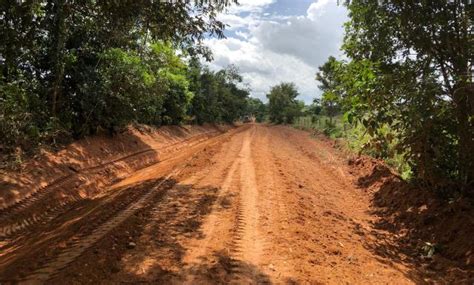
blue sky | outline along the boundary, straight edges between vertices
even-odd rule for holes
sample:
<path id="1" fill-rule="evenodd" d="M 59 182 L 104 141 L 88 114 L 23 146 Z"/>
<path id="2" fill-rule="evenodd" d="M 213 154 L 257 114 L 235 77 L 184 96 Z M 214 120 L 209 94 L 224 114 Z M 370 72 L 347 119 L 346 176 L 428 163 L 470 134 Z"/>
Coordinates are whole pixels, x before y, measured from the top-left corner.
<path id="1" fill-rule="evenodd" d="M 343 24 L 347 19 L 347 12 L 345 7 L 337 5 L 337 0 L 240 0 L 241 5 L 230 7 L 226 12 L 219 15 L 220 19 L 229 25 L 225 33 L 226 39 L 207 38 L 207 44 L 213 52 L 215 60 L 210 63 L 210 68 L 218 70 L 232 63 L 239 68 L 245 80 L 252 90 L 252 96 L 266 101 L 265 94 L 269 91 L 270 87 L 281 82 L 294 82 L 297 86 L 300 93 L 300 99 L 308 103 L 321 94 L 314 79 L 318 66 L 322 65 L 330 55 L 341 57 L 340 47 L 343 36 Z"/>
<path id="2" fill-rule="evenodd" d="M 265 12 L 273 13 L 283 15 L 304 15 L 309 7 L 313 2 L 317 2 L 314 0 L 279 0 L 281 1 L 276 1 L 266 7 L 266 11 Z"/>

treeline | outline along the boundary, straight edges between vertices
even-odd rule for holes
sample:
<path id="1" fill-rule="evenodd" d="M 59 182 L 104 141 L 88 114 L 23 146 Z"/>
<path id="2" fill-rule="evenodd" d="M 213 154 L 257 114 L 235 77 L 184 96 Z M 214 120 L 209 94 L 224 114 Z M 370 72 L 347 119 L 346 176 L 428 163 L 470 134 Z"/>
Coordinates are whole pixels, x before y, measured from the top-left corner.
<path id="1" fill-rule="evenodd" d="M 201 44 L 205 36 L 223 37 L 224 24 L 216 19 L 216 13 L 236 1 L 197 1 L 191 4 L 186 1 L 27 1 L 6 0 L 0 2 L 0 152 L 11 152 L 16 149 L 26 151 L 41 143 L 46 143 L 93 134 L 103 129 L 113 133 L 128 124 L 134 122 L 159 126 L 164 124 L 232 122 L 251 112 L 255 104 L 249 97 L 249 91 L 242 83 L 242 79 L 233 66 L 215 73 L 199 63 L 199 58 L 213 58 L 207 48 Z"/>
<path id="2" fill-rule="evenodd" d="M 324 93 L 320 104 L 332 115 L 343 113 L 347 122 L 362 125 L 371 139 L 369 146 L 385 158 L 400 154 L 410 166 L 414 179 L 437 190 L 446 191 L 455 188 L 471 193 L 474 186 L 474 91 L 473 78 L 474 44 L 473 32 L 474 6 L 464 1 L 361 1 L 348 2 L 350 20 L 346 25 L 346 34 L 342 48 L 348 59 L 339 61 L 332 57 L 320 69 L 317 75 Z"/>

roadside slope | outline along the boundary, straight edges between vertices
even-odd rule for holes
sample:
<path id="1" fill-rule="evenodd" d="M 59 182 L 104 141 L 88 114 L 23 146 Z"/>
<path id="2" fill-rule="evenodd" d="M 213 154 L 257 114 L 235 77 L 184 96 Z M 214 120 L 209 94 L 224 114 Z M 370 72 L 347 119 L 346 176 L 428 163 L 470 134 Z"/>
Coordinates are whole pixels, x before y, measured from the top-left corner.
<path id="1" fill-rule="evenodd" d="M 138 170 L 161 161 L 168 159 L 169 154 L 196 144 L 229 130 L 230 126 L 219 126 L 209 125 L 203 126 L 164 127 L 157 129 L 141 126 L 128 129 L 124 132 L 113 137 L 107 136 L 98 136 L 81 140 L 69 145 L 57 153 L 50 153 L 44 152 L 30 162 L 25 163 L 20 171 L 1 173 L 0 178 L 0 237 L 7 237 L 35 223 L 55 215 L 66 206 L 85 199 L 89 199 L 101 194 L 110 185 L 116 183 Z"/>

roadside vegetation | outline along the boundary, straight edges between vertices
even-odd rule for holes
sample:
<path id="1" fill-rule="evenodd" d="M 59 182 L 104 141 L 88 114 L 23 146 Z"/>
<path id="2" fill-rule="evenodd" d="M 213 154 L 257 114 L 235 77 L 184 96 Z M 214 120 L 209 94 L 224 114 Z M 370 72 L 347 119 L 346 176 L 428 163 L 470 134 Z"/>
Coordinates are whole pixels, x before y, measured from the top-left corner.
<path id="1" fill-rule="evenodd" d="M 389 161 L 393 161 L 416 181 L 441 192 L 456 190 L 471 195 L 474 183 L 474 105 L 473 64 L 474 44 L 472 34 L 474 7 L 461 1 L 436 1 L 424 4 L 402 1 L 385 1 L 381 3 L 374 1 L 351 1 L 347 5 L 350 15 L 342 48 L 348 59 L 340 61 L 331 56 L 320 68 L 316 76 L 323 94 L 319 106 L 330 119 L 324 119 L 323 131 L 329 135 L 342 136 L 363 145 L 364 150 Z M 341 132 L 337 122 L 333 116 L 342 116 L 344 122 L 350 124 L 350 131 Z"/>
<path id="2" fill-rule="evenodd" d="M 0 8 L 0 152 L 4 154 L 1 161 L 20 160 L 25 152 L 32 152 L 38 145 L 52 145 L 104 131 L 114 134 L 130 123 L 142 123 L 156 126 L 187 123 L 231 123 L 249 113 L 262 120 L 261 110 L 263 103 L 254 99 L 249 99 L 249 90 L 244 85 L 237 69 L 232 66 L 220 71 L 212 71 L 200 63 L 203 59 L 212 60 L 212 55 L 202 42 L 205 36 L 223 37 L 224 24 L 216 19 L 216 14 L 236 1 L 197 1 L 193 5 L 182 2 L 175 3 L 162 1 L 146 2 L 112 1 L 87 1 L 83 2 L 59 1 L 1 1 Z"/>
<path id="3" fill-rule="evenodd" d="M 303 111 L 305 115 L 297 118 L 293 124 L 293 126 L 299 129 L 311 131 L 317 134 L 321 134 L 337 141 L 340 148 L 351 153 L 359 155 L 364 154 L 375 158 L 384 160 L 387 164 L 398 172 L 403 179 L 408 180 L 412 179 L 413 175 L 411 167 L 405 160 L 402 154 L 395 153 L 396 143 L 383 141 L 376 143 L 373 137 L 369 135 L 366 128 L 361 124 L 349 124 L 342 114 L 332 117 L 322 114 L 313 114 Z M 385 132 L 391 131 L 386 129 Z"/>

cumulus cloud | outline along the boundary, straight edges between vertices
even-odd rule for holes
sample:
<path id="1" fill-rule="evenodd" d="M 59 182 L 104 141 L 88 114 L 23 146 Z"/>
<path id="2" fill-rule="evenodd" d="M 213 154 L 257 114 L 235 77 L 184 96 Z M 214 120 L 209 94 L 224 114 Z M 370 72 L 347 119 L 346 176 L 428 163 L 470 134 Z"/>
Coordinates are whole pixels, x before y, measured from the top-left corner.
<path id="1" fill-rule="evenodd" d="M 279 53 L 292 55 L 311 65 L 315 65 L 319 64 L 327 59 L 328 55 L 337 55 L 343 36 L 343 30 L 341 27 L 341 21 L 345 16 L 345 11 L 336 7 L 324 9 L 329 3 L 324 6 L 318 5 L 320 1 L 311 5 L 308 11 L 308 16 L 302 17 L 292 17 L 284 22 L 276 22 L 264 21 L 253 30 L 253 34 L 260 40 L 264 48 Z"/>
<path id="2" fill-rule="evenodd" d="M 258 13 L 262 12 L 267 6 L 277 1 L 275 0 L 238 0 L 239 4 L 237 7 L 236 5 L 232 6 L 228 9 L 228 13 L 232 14 L 237 13 L 245 12 Z"/>
<path id="3" fill-rule="evenodd" d="M 347 19 L 345 7 L 335 5 L 335 0 L 321 0 L 313 2 L 308 8 L 305 15 L 287 15 L 276 13 L 270 14 L 264 11 L 275 0 L 240 0 L 241 6 L 220 16 L 222 20 L 231 26 L 230 30 L 231 34 L 227 39 L 208 39 L 207 44 L 213 51 L 215 60 L 211 64 L 211 68 L 220 69 L 230 64 L 236 65 L 252 89 L 252 96 L 265 100 L 265 95 L 272 86 L 281 82 L 294 82 L 299 88 L 301 99 L 308 103 L 320 94 L 314 77 L 318 66 L 324 63 L 329 55 L 340 56 L 339 48 L 343 35 L 342 23 Z"/>

